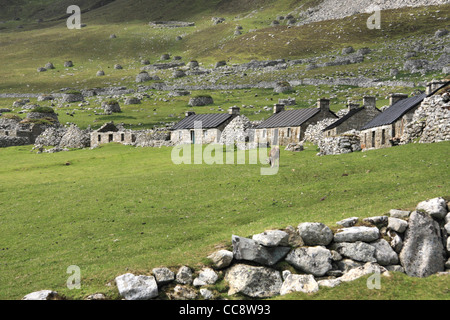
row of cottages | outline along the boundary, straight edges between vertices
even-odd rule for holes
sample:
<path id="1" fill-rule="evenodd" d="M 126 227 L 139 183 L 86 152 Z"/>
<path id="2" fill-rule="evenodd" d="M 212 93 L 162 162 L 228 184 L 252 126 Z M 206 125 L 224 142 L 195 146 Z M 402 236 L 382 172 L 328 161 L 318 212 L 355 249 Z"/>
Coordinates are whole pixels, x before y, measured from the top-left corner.
<path id="1" fill-rule="evenodd" d="M 221 133 L 232 120 L 240 114 L 240 107 L 230 107 L 227 113 L 196 114 L 191 111 L 186 112 L 185 118 L 173 126 L 171 130 L 171 141 L 176 144 L 204 144 L 217 143 L 220 141 Z"/>
<path id="2" fill-rule="evenodd" d="M 443 87 L 448 85 L 450 82 L 440 81 L 434 81 L 427 84 L 426 92 L 415 96 L 410 97 L 404 94 L 391 94 L 390 99 L 390 106 L 383 112 L 367 123 L 360 129 L 361 147 L 363 150 L 390 147 L 398 144 L 405 128 L 406 124 L 410 122 L 415 112 L 425 98 L 432 96 Z"/>
<path id="3" fill-rule="evenodd" d="M 320 121 L 327 118 L 339 118 L 334 112 L 330 111 L 330 100 L 322 98 L 323 99 L 318 99 L 316 108 L 309 108 L 290 110 L 285 110 L 283 103 L 274 105 L 274 111 L 273 115 L 256 127 L 255 134 L 255 142 L 258 144 L 268 143 L 272 145 L 279 145 L 284 146 L 290 143 L 297 143 L 303 140 L 307 127 Z"/>
<path id="4" fill-rule="evenodd" d="M 363 98 L 363 105 L 361 108 L 359 104 L 357 104 L 350 101 L 347 103 L 348 111 L 345 115 L 324 129 L 323 130 L 324 137 L 332 137 L 340 135 L 351 130 L 356 130 L 362 127 L 369 121 L 373 119 L 380 114 L 382 114 L 380 110 L 376 108 L 376 98 L 367 96 Z"/>

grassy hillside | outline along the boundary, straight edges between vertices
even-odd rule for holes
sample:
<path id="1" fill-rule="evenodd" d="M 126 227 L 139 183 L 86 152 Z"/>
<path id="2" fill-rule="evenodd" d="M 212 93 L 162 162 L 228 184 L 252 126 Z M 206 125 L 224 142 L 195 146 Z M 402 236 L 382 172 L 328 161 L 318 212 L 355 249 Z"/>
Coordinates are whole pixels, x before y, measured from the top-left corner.
<path id="1" fill-rule="evenodd" d="M 230 64 L 247 62 L 252 59 L 290 59 L 318 57 L 324 54 L 335 54 L 345 47 L 351 45 L 356 49 L 366 47 L 379 51 L 377 56 L 360 64 L 307 71 L 303 68 L 285 71 L 294 76 L 301 70 L 301 77 L 315 77 L 323 75 L 332 75 L 336 72 L 353 72 L 366 69 L 374 71 L 373 77 L 383 78 L 389 75 L 389 68 L 402 61 L 405 51 L 397 51 L 399 41 L 403 45 L 409 41 L 422 41 L 423 37 L 432 37 L 437 29 L 448 27 L 447 17 L 450 13 L 450 5 L 437 7 L 411 8 L 384 11 L 382 30 L 368 30 L 365 26 L 368 15 L 361 14 L 350 19 L 322 22 L 296 27 L 280 26 L 270 28 L 270 23 L 278 14 L 285 14 L 302 4 L 307 8 L 309 1 L 245 1 L 235 9 L 241 13 L 223 9 L 233 7 L 222 1 L 196 1 L 187 3 L 152 1 L 115 1 L 82 14 L 82 22 L 88 26 L 77 31 L 66 29 L 66 19 L 40 23 L 35 22 L 36 13 L 26 5 L 23 10 L 28 10 L 28 20 L 8 21 L 0 26 L 0 56 L 3 60 L 0 88 L 0 92 L 47 92 L 65 87 L 89 88 L 116 85 L 134 86 L 134 76 L 139 72 L 141 59 L 148 59 L 155 64 L 164 53 L 181 56 L 186 63 L 195 58 L 206 68 L 220 60 L 225 60 Z M 148 27 L 148 21 L 160 19 L 172 20 L 187 19 L 196 23 L 195 27 L 166 29 Z M 36 69 L 43 66 L 51 61 L 57 68 L 39 74 Z M 222 16 L 226 19 L 224 23 L 213 25 L 210 18 L 215 16 Z M 67 60 L 73 60 L 75 68 L 64 68 L 62 63 Z M 235 37 L 234 32 L 236 25 L 242 26 L 242 35 Z M 98 70 L 106 71 L 106 77 L 95 77 Z M 115 63 L 123 65 L 124 70 L 113 70 Z M 443 76 L 429 73 L 425 78 L 430 79 Z M 258 75 L 250 81 L 260 81 L 264 75 Z M 272 73 L 271 77 L 282 77 L 284 73 Z M 62 0 L 53 9 L 66 6 Z M 110 34 L 117 34 L 117 39 L 109 39 Z M 171 82 L 170 77 L 166 74 L 162 79 Z M 418 81 L 417 75 L 407 75 Z M 176 36 L 182 36 L 183 40 L 177 41 Z M 17 29 L 20 24 L 23 28 Z"/>
<path id="2" fill-rule="evenodd" d="M 104 292 L 111 298 L 117 298 L 115 286 L 108 286 L 116 276 L 126 272 L 150 273 L 152 268 L 161 266 L 176 267 L 183 264 L 198 266 L 217 245 L 229 246 L 232 234 L 247 236 L 272 228 L 284 228 L 289 225 L 297 226 L 301 222 L 322 222 L 335 228 L 336 221 L 353 216 L 365 217 L 383 214 L 392 208 L 413 209 L 419 201 L 432 197 L 450 195 L 448 179 L 450 143 L 443 143 L 425 145 L 415 144 L 375 151 L 317 158 L 316 148 L 311 146 L 303 153 L 282 152 L 280 172 L 275 176 L 260 176 L 260 165 L 174 165 L 171 160 L 171 148 L 135 148 L 116 145 L 110 145 L 94 150 L 82 150 L 56 154 L 31 154 L 29 146 L 0 149 L 0 190 L 0 244 L 0 299 L 18 299 L 29 292 L 49 288 L 73 298 L 81 298 L 96 292 Z M 65 285 L 67 278 L 66 270 L 71 264 L 81 267 L 82 289 L 69 291 Z M 408 281 L 399 281 L 398 288 L 406 296 L 410 289 Z M 449 283 L 437 280 L 436 299 Z M 395 298 L 387 292 L 379 297 Z M 356 299 L 364 298 L 345 293 Z"/>

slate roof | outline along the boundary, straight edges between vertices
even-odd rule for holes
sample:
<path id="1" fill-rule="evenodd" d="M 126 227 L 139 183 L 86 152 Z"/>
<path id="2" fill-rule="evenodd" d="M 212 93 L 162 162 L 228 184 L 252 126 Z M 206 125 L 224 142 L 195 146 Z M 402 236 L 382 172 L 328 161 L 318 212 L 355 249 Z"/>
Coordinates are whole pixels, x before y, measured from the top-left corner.
<path id="1" fill-rule="evenodd" d="M 344 116 L 330 125 L 328 126 L 324 129 L 321 131 L 325 131 L 330 130 L 337 127 L 341 124 L 343 123 L 354 115 L 363 110 L 365 108 L 363 105 L 363 107 L 352 109 Z"/>
<path id="2" fill-rule="evenodd" d="M 256 129 L 268 128 L 287 127 L 294 127 L 299 126 L 320 112 L 320 108 L 308 108 L 304 109 L 301 109 L 282 111 L 278 113 L 274 114 L 266 120 L 261 123 Z"/>
<path id="3" fill-rule="evenodd" d="M 410 110 L 417 106 L 428 96 L 424 93 L 419 95 L 404 99 L 401 100 L 394 104 L 379 115 L 363 126 L 360 130 L 364 130 L 385 125 L 388 125 L 394 123 Z"/>
<path id="4" fill-rule="evenodd" d="M 219 126 L 228 120 L 233 116 L 225 112 L 220 114 L 205 114 L 191 115 L 185 118 L 173 126 L 171 130 L 190 129 L 194 129 L 195 122 L 200 121 L 203 129 L 215 128 Z"/>
<path id="5" fill-rule="evenodd" d="M 364 130 L 380 126 L 391 124 L 396 121 L 409 111 L 418 105 L 426 98 L 434 95 L 441 89 L 449 85 L 450 81 L 447 81 L 445 84 L 436 89 L 428 95 L 425 93 L 405 99 L 399 101 L 387 109 L 378 116 L 373 119 L 363 127 L 359 130 Z"/>

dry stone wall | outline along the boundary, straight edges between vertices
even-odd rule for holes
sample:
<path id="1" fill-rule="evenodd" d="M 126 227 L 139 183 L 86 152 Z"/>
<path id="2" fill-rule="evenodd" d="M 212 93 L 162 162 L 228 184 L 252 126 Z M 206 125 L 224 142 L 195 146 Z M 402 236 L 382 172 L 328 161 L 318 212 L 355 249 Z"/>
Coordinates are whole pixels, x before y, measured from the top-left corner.
<path id="1" fill-rule="evenodd" d="M 172 300 L 221 299 L 213 287 L 220 279 L 224 280 L 228 295 L 240 294 L 255 299 L 265 298 L 297 292 L 312 294 L 324 287 L 335 287 L 364 276 L 379 277 L 378 281 L 382 284 L 382 277 L 389 277 L 391 272 L 403 272 L 412 277 L 426 277 L 436 273 L 448 277 L 450 273 L 450 215 L 447 201 L 443 198 L 439 197 L 420 202 L 413 212 L 393 209 L 386 215 L 370 217 L 361 220 L 357 217 L 350 217 L 335 223 L 341 227 L 334 231 L 324 223 L 310 222 L 300 223 L 297 228 L 289 226 L 282 230 L 270 230 L 254 235 L 250 238 L 232 235 L 231 250 L 223 249 L 214 252 L 208 256 L 210 264 L 196 270 L 185 265 L 176 270 L 165 267 L 152 269 L 152 275 L 137 275 L 128 273 L 115 277 L 115 282 L 119 295 L 126 300 L 143 300 L 167 298 Z M 53 290 L 43 290 L 29 294 L 22 299 L 55 299 L 62 298 Z M 89 300 L 106 298 L 103 294 L 98 293 L 85 298 Z"/>

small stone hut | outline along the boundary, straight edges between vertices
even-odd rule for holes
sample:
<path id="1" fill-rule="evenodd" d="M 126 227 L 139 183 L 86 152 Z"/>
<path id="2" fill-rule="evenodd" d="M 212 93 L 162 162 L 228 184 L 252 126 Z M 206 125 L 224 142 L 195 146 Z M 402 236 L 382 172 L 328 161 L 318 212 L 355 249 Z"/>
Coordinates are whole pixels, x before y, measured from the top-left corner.
<path id="1" fill-rule="evenodd" d="M 115 125 L 113 121 L 105 124 L 97 130 L 91 133 L 91 147 L 95 147 L 102 144 L 116 142 L 114 143 L 119 143 L 127 145 L 133 144 L 136 140 L 136 135 L 130 130 L 126 130 L 121 126 Z"/>

